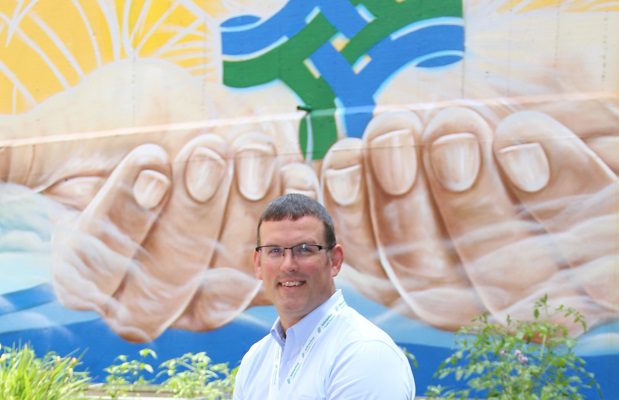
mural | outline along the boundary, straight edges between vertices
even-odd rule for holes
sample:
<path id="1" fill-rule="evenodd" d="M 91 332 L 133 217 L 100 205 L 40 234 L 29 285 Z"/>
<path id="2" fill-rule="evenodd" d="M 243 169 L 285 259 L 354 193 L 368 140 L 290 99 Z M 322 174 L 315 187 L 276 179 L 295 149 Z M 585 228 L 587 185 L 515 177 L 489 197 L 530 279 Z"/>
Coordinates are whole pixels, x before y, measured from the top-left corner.
<path id="1" fill-rule="evenodd" d="M 347 261 L 337 281 L 350 303 L 416 353 L 421 366 L 415 372 L 419 388 L 427 386 L 439 361 L 449 352 L 454 331 L 485 311 L 496 317 L 530 318 L 532 303 L 542 295 L 583 312 L 592 330 L 580 333 L 578 353 L 586 358 L 607 394 L 619 391 L 612 367 L 619 359 L 619 26 L 619 6 L 612 1 L 529 0 L 461 1 L 324 0 L 216 1 L 178 0 L 12 1 L 0 5 L 0 343 L 31 341 L 39 351 L 86 349 L 85 364 L 98 372 L 118 355 L 150 345 L 164 358 L 206 349 L 215 360 L 236 364 L 250 345 L 267 331 L 275 317 L 253 273 L 251 260 L 257 218 L 270 199 L 293 190 L 320 199 L 333 215 Z"/>

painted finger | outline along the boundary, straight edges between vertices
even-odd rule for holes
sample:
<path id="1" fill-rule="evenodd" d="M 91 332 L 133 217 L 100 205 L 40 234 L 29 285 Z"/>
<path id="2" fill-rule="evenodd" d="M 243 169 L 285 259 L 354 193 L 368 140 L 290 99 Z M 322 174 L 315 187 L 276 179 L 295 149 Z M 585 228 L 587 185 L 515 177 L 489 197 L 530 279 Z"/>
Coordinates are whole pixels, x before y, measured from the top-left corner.
<path id="1" fill-rule="evenodd" d="M 131 266 L 133 258 L 139 250 L 144 240 L 168 199 L 170 183 L 170 176 L 168 156 L 158 145 L 142 145 L 130 152 L 114 171 L 86 209 L 71 220 L 61 220 L 57 222 L 52 237 L 53 256 L 52 271 L 53 284 L 60 302 L 72 308 L 102 310 L 110 296 L 117 290 Z"/>
<path id="2" fill-rule="evenodd" d="M 144 243 L 143 250 L 136 257 L 137 269 L 131 270 L 122 286 L 114 295 L 117 301 L 107 314 L 121 330 L 133 326 L 133 334 L 140 332 L 141 337 L 132 337 L 128 339 L 142 341 L 156 338 L 183 313 L 201 285 L 201 276 L 208 266 L 217 245 L 232 177 L 232 161 L 228 155 L 226 143 L 215 135 L 204 134 L 193 139 L 183 147 L 173 162 L 173 189 L 169 202 Z"/>
<path id="3" fill-rule="evenodd" d="M 285 165 L 281 169 L 281 177 L 283 192 L 283 194 L 294 193 L 299 193 L 321 202 L 318 179 L 313 169 L 308 164 L 294 163 Z"/>
<path id="4" fill-rule="evenodd" d="M 10 182 L 9 178 L 10 174 L 11 162 L 11 147 L 7 146 L 0 146 L 0 182 Z"/>
<path id="5" fill-rule="evenodd" d="M 323 161 L 321 176 L 321 186 L 324 204 L 332 216 L 339 241 L 344 245 L 346 265 L 353 268 L 342 268 L 339 276 L 352 284 L 355 288 L 366 296 L 385 305 L 389 305 L 398 300 L 399 296 L 382 267 L 375 251 L 376 246 L 366 194 L 366 184 L 364 180 L 363 151 L 363 141 L 353 138 L 349 138 L 337 142 L 330 149 Z"/>
<path id="6" fill-rule="evenodd" d="M 226 268 L 214 268 L 203 272 L 198 280 L 202 282 L 198 294 L 179 318 L 172 326 L 183 329 L 197 331 L 211 330 L 222 326 L 231 321 L 249 307 L 261 287 L 260 281 L 249 275 L 236 269 Z"/>
<path id="7" fill-rule="evenodd" d="M 616 156 L 619 154 L 619 136 L 601 136 L 586 140 L 586 143 L 616 175 L 619 175 L 619 157 Z"/>
<path id="8" fill-rule="evenodd" d="M 435 200 L 447 230 L 470 278 L 486 308 L 498 317 L 509 309 L 514 317 L 530 318 L 532 296 L 541 282 L 557 297 L 567 298 L 575 295 L 575 289 L 566 284 L 564 276 L 558 273 L 560 269 L 560 261 L 555 258 L 552 248 L 544 238 L 536 238 L 538 225 L 521 213 L 504 186 L 498 170 L 494 163 L 492 149 L 493 133 L 487 123 L 474 111 L 462 108 L 450 108 L 439 112 L 429 123 L 423 135 L 424 143 L 424 165 Z"/>
<path id="9" fill-rule="evenodd" d="M 253 277 L 253 265 L 251 258 L 256 239 L 255 227 L 263 210 L 270 201 L 281 194 L 281 180 L 278 171 L 280 166 L 273 140 L 270 136 L 256 131 L 244 134 L 236 139 L 232 145 L 232 151 L 234 159 L 234 177 L 226 209 L 231 211 L 227 213 L 219 239 L 219 245 L 211 265 L 215 267 L 235 268 Z"/>
<path id="10" fill-rule="evenodd" d="M 420 164 L 420 149 L 422 125 L 418 117 L 412 112 L 402 111 L 383 114 L 371 120 L 363 136 L 366 144 L 365 163 L 365 180 L 367 184 L 372 227 L 376 241 L 381 264 L 414 315 L 432 325 L 446 329 L 456 329 L 465 324 L 483 311 L 483 307 L 459 262 L 457 255 L 453 253 L 445 239 L 445 233 Z"/>
<path id="11" fill-rule="evenodd" d="M 619 200 L 619 181 L 614 173 L 587 145 L 565 126 L 544 114 L 536 112 L 521 112 L 512 115 L 501 122 L 497 128 L 497 136 L 494 148 L 497 159 L 506 177 L 510 188 L 527 210 L 552 236 L 567 264 L 573 268 L 573 281 L 581 283 L 589 295 L 600 304 L 615 312 L 619 311 Z"/>

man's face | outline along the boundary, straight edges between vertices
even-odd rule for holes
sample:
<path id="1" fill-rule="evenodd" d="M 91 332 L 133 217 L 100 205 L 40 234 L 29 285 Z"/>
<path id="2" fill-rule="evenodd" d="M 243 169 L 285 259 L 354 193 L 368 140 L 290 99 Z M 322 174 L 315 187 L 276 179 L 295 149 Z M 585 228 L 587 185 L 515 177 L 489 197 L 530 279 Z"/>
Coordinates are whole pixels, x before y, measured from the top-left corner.
<path id="1" fill-rule="evenodd" d="M 340 245 L 336 245 L 331 251 L 322 250 L 310 258 L 293 257 L 291 250 L 285 250 L 284 256 L 278 260 L 270 257 L 264 252 L 254 252 L 254 264 L 257 278 L 262 280 L 265 293 L 277 309 L 282 325 L 286 329 L 293 325 L 329 298 L 336 291 L 333 279 L 339 272 L 343 259 L 343 251 Z M 324 227 L 320 220 L 311 216 L 306 216 L 294 221 L 290 220 L 274 221 L 264 221 L 260 227 L 261 246 L 272 245 L 286 247 L 291 247 L 302 243 L 326 246 Z"/>

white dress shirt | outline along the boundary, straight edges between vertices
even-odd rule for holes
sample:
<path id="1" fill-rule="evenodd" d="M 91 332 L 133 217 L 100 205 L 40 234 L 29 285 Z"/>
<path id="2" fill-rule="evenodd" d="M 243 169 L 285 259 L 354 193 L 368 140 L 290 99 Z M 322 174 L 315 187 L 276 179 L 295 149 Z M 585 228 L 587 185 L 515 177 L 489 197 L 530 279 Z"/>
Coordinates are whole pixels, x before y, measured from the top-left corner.
<path id="1" fill-rule="evenodd" d="M 289 400 L 326 399 L 333 400 L 364 399 L 405 400 L 414 399 L 415 385 L 409 362 L 401 350 L 386 333 L 345 304 L 342 293 L 338 290 L 333 296 L 289 329 L 285 336 L 278 318 L 269 334 L 252 346 L 243 358 L 236 379 L 233 400 Z"/>

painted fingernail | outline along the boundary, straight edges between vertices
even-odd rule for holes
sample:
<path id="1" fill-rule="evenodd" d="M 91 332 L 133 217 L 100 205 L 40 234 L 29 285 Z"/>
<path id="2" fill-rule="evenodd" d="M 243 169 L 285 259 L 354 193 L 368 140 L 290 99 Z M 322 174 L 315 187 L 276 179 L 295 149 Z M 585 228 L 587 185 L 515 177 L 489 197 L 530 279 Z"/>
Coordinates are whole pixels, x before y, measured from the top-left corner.
<path id="1" fill-rule="evenodd" d="M 187 161 L 185 173 L 185 182 L 188 193 L 192 198 L 198 202 L 205 202 L 211 198 L 217 190 L 227 170 L 227 165 L 221 156 L 211 149 L 204 147 L 197 147 L 192 152 Z"/>
<path id="2" fill-rule="evenodd" d="M 378 182 L 384 191 L 392 195 L 400 195 L 405 193 L 413 186 L 417 172 L 417 158 L 414 140 L 410 131 L 406 129 L 402 129 L 384 134 L 373 139 L 369 144 L 370 150 L 370 157 L 372 169 Z"/>
<path id="3" fill-rule="evenodd" d="M 338 169 L 330 169 L 326 170 L 326 185 L 333 199 L 341 206 L 347 206 L 353 204 L 359 196 L 362 170 L 360 164 Z"/>
<path id="4" fill-rule="evenodd" d="M 151 209 L 159 205 L 168 191 L 171 184 L 170 179 L 162 173 L 152 170 L 147 169 L 140 172 L 135 182 L 133 189 L 133 193 L 137 203 L 145 209 Z"/>
<path id="5" fill-rule="evenodd" d="M 542 147 L 539 143 L 529 143 L 511 146 L 502 149 L 497 152 L 497 158 L 504 172 L 515 186 L 521 190 L 526 192 L 533 193 L 543 189 L 548 184 L 550 177 L 550 169 L 547 157 Z"/>
<path id="6" fill-rule="evenodd" d="M 271 184 L 275 166 L 275 152 L 273 148 L 270 144 L 260 144 L 256 143 L 242 148 L 236 153 L 236 172 L 238 180 L 238 186 L 239 190 L 244 197 L 250 200 L 255 201 L 262 199 L 266 194 Z"/>
<path id="7" fill-rule="evenodd" d="M 307 165 L 303 164 L 291 164 L 282 169 L 281 175 L 285 194 L 292 193 L 298 193 L 303 194 L 314 199 L 317 199 L 318 185 L 318 181 L 315 173 L 313 169 Z"/>
<path id="8" fill-rule="evenodd" d="M 440 137 L 432 143 L 431 151 L 432 167 L 437 179 L 445 189 L 455 192 L 461 192 L 467 190 L 472 187 L 478 175 L 480 167 L 480 153 L 479 144 L 475 135 L 468 133 L 456 133 Z"/>

